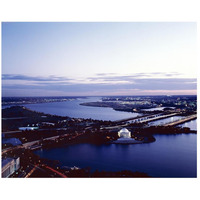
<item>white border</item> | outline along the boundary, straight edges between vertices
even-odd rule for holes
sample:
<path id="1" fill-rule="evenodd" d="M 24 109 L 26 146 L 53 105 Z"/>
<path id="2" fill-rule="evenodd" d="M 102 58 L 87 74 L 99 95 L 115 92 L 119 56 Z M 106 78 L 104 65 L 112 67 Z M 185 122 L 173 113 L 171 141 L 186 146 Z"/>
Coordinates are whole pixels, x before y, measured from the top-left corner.
<path id="1" fill-rule="evenodd" d="M 186 22 L 187 21 L 198 22 L 198 33 L 200 32 L 199 21 L 199 6 L 197 0 L 170 0 L 166 1 L 156 0 L 124 1 L 112 0 L 103 0 L 99 1 L 91 0 L 77 0 L 69 1 L 59 0 L 55 1 L 47 0 L 44 1 L 40 0 L 2 0 L 0 7 L 0 12 L 1 22 L 8 21 L 104 21 L 159 21 L 163 22 L 180 21 Z M 190 199 L 194 200 L 199 199 L 199 178 L 195 179 L 167 179 L 120 179 L 115 178 L 113 179 L 1 179 L 0 187 L 1 193 L 1 198 L 10 199 L 63 199 L 67 198 L 74 199 L 129 199 L 167 199 Z M 200 143 L 198 141 L 198 153 Z M 198 37 L 198 48 L 200 42 Z M 199 170 L 199 160 L 198 162 L 198 172 Z M 198 50 L 198 58 L 200 56 Z M 199 131 L 199 122 L 198 129 Z M 199 81 L 198 86 L 199 89 Z"/>

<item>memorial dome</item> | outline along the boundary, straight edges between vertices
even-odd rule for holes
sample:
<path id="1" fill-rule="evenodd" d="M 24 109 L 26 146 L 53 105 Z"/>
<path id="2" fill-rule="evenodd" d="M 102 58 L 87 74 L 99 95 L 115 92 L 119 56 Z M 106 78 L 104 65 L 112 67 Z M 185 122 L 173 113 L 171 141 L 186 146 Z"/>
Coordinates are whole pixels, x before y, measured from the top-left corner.
<path id="1" fill-rule="evenodd" d="M 131 138 L 131 133 L 128 129 L 124 128 L 122 129 L 118 132 L 118 136 L 121 138 Z"/>

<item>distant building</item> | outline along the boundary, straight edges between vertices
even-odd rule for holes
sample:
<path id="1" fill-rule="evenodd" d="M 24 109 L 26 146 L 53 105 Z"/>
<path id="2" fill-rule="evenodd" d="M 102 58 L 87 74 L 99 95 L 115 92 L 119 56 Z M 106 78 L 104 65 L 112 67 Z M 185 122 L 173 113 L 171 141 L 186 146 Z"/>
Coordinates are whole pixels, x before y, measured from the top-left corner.
<path id="1" fill-rule="evenodd" d="M 56 123 L 45 122 L 40 123 L 43 125 L 54 126 L 55 124 Z"/>
<path id="2" fill-rule="evenodd" d="M 36 130 L 40 127 L 19 127 L 19 130 L 23 131 L 28 130 Z"/>
<path id="3" fill-rule="evenodd" d="M 56 123 L 47 122 L 43 122 L 40 124 L 46 125 L 50 125 L 54 126 L 55 124 Z"/>
<path id="4" fill-rule="evenodd" d="M 2 159 L 2 178 L 5 178 L 10 176 L 11 175 L 20 168 L 20 158 L 18 157 L 19 158 L 14 159 L 16 158 L 10 158 Z"/>

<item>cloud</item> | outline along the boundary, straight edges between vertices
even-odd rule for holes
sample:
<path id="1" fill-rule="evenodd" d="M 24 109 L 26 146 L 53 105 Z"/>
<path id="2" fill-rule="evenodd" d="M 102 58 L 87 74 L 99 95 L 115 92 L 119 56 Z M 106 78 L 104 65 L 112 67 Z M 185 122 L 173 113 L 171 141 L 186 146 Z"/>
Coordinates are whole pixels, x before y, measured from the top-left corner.
<path id="1" fill-rule="evenodd" d="M 32 91 L 44 91 L 42 95 L 45 95 L 45 90 L 47 94 L 55 92 L 55 94 L 70 94 L 74 94 L 79 95 L 79 93 L 84 94 L 96 94 L 100 95 L 116 93 L 120 93 L 120 90 L 122 93 L 131 92 L 134 96 L 134 92 L 141 93 L 144 91 L 147 93 L 160 93 L 157 91 L 182 91 L 184 94 L 184 91 L 196 91 L 197 87 L 196 79 L 192 78 L 173 78 L 174 73 L 165 74 L 165 78 L 157 78 L 147 77 L 148 74 L 144 73 L 139 73 L 141 74 L 125 75 L 120 76 L 115 75 L 111 76 L 107 74 L 107 76 L 102 76 L 90 77 L 83 79 L 72 79 L 64 77 L 54 76 L 43 77 L 39 77 L 20 75 L 12 75 L 4 74 L 2 77 L 2 89 L 4 95 L 8 91 L 14 90 L 23 91 L 30 91 L 26 93 L 30 93 Z M 26 81 L 25 85 L 22 81 Z M 36 95 L 40 95 L 42 94 L 34 94 Z M 142 77 L 145 76 L 145 78 Z"/>
<path id="2" fill-rule="evenodd" d="M 62 76 L 56 76 L 52 75 L 44 77 L 38 76 L 31 76 L 19 74 L 2 74 L 2 80 L 16 80 L 25 81 L 44 82 L 63 82 L 70 83 L 70 82 L 77 83 L 75 82 L 87 83 L 91 81 L 100 82 L 98 81 L 105 82 L 113 82 L 120 81 L 130 82 L 134 79 L 147 78 L 161 78 L 158 76 L 162 76 L 162 78 L 167 77 L 176 77 L 182 74 L 174 72 L 169 73 L 157 72 L 153 72 L 151 73 L 137 73 L 129 75 L 121 75 L 114 73 L 99 73 L 92 77 L 81 78 L 79 79 L 74 79 Z"/>
<path id="3" fill-rule="evenodd" d="M 116 73 L 97 73 L 96 76 L 104 76 L 117 75 Z"/>
<path id="4" fill-rule="evenodd" d="M 60 82 L 55 82 L 47 83 L 43 82 L 40 84 L 8 84 L 10 85 L 2 84 L 3 88 L 23 88 L 32 89 L 39 88 L 57 90 L 92 90 L 99 89 L 97 90 L 106 89 L 122 89 L 120 88 L 129 89 L 144 89 L 155 90 L 166 89 L 175 90 L 180 89 L 178 90 L 189 89 L 196 89 L 196 80 L 194 79 L 134 79 L 130 84 L 130 82 L 126 84 L 126 83 L 121 84 L 121 83 L 115 84 L 117 83 L 89 83 L 85 84 L 75 83 L 68 84 Z"/>
<path id="5" fill-rule="evenodd" d="M 3 74 L 2 76 L 2 80 L 19 80 L 34 81 L 43 81 L 41 82 L 45 81 L 43 82 L 50 81 L 68 81 L 73 79 L 65 78 L 67 77 L 53 76 L 53 75 L 45 77 L 41 77 L 29 76 L 25 75 L 9 74 Z"/>
<path id="6" fill-rule="evenodd" d="M 129 75 L 112 75 L 112 77 L 109 73 L 107 74 L 96 74 L 96 76 L 87 78 L 89 81 L 105 83 L 109 83 L 116 82 L 114 83 L 120 82 L 131 83 L 129 84 L 137 82 L 136 80 L 141 79 L 143 80 L 148 78 L 151 79 L 158 79 L 173 78 L 177 78 L 182 74 L 174 72 L 168 73 L 154 72 L 152 73 L 137 73 Z"/>

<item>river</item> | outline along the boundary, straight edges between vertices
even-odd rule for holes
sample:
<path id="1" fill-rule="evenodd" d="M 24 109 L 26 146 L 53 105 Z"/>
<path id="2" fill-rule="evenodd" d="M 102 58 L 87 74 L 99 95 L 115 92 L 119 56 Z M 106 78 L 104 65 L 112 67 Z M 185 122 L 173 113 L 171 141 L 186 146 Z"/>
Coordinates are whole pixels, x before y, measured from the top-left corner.
<path id="1" fill-rule="evenodd" d="M 86 167 L 90 167 L 92 171 L 97 169 L 99 170 L 114 171 L 127 170 L 144 172 L 153 177 L 197 177 L 197 134 L 180 134 L 178 135 L 155 135 L 156 142 L 144 144 L 131 144 L 127 145 L 115 144 L 93 145 L 94 144 L 77 144 L 64 147 L 49 149 L 43 149 L 35 151 L 36 154 L 44 158 L 60 161 L 60 165 L 65 166 L 77 166 L 82 168 Z M 180 125 L 184 127 L 189 124 L 195 131 L 196 129 L 196 120 L 191 121 Z"/>
<path id="2" fill-rule="evenodd" d="M 80 105 L 80 103 L 89 102 L 93 102 L 100 101 L 100 97 L 90 97 L 86 98 L 79 98 L 75 100 L 62 102 L 43 103 L 33 104 L 25 104 L 24 106 L 32 110 L 45 113 L 58 115 L 61 116 L 67 116 L 77 118 L 90 118 L 98 120 L 111 120 L 111 121 L 123 119 L 133 117 L 135 117 L 139 115 L 138 113 L 133 113 L 120 111 L 116 111 L 111 108 L 103 107 L 96 107 L 84 106 Z"/>

